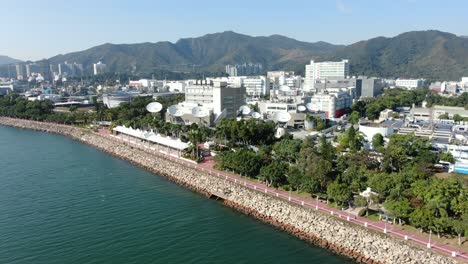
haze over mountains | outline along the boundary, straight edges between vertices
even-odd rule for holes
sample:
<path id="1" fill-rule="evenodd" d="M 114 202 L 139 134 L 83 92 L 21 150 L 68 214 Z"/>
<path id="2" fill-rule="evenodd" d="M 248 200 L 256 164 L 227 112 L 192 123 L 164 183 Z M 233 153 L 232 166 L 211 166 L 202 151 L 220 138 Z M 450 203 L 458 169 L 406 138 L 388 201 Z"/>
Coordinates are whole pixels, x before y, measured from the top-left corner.
<path id="1" fill-rule="evenodd" d="M 0 65 L 10 64 L 15 63 L 21 62 L 21 61 L 4 55 L 0 55 Z"/>
<path id="2" fill-rule="evenodd" d="M 462 76 L 468 76 L 468 39 L 444 32 L 431 30 L 408 32 L 391 38 L 379 37 L 359 42 L 349 45 L 335 45 L 325 42 L 309 43 L 278 35 L 274 35 L 266 37 L 254 37 L 229 31 L 206 35 L 201 37 L 181 39 L 175 43 L 167 42 L 128 44 L 105 44 L 82 51 L 59 55 L 50 58 L 51 65 L 66 61 L 82 63 L 90 73 L 93 62 L 102 61 L 108 65 L 110 71 L 121 72 L 130 72 L 136 74 L 148 74 L 156 70 L 187 71 L 195 69 L 214 72 L 224 71 L 225 64 L 246 63 L 244 62 L 262 63 L 266 70 L 294 70 L 300 73 L 304 70 L 304 65 L 312 59 L 319 60 L 329 60 L 350 59 L 350 70 L 352 75 L 362 75 L 388 77 L 421 77 L 433 79 L 458 79 Z"/>

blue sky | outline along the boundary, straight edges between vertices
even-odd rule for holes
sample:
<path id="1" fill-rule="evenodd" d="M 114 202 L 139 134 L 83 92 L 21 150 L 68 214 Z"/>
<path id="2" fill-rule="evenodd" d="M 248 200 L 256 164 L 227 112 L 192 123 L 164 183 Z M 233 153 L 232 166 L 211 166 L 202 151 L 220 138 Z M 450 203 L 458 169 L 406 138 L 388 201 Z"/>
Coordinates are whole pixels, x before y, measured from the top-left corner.
<path id="1" fill-rule="evenodd" d="M 279 34 L 305 41 L 325 41 L 337 44 L 348 44 L 378 36 L 390 37 L 406 31 L 434 29 L 450 32 L 459 35 L 468 35 L 467 19 L 468 1 L 464 0 L 283 0 L 235 0 L 231 1 L 211 0 L 60 0 L 0 0 L 2 15 L 0 26 L 1 31 L 0 54 L 20 59 L 38 59 L 64 53 L 82 50 L 105 43 L 129 43 L 167 41 L 175 42 L 180 38 L 201 36 L 205 34 L 230 30 L 254 36 Z"/>

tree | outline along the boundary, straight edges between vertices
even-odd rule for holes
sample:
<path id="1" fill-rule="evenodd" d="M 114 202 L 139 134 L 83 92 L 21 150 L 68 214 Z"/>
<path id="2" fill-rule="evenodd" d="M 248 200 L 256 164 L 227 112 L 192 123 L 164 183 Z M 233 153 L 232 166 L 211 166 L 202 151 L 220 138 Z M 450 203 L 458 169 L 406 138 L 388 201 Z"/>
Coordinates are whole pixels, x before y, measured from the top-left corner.
<path id="1" fill-rule="evenodd" d="M 304 170 L 304 183 L 308 192 L 312 193 L 320 191 L 325 191 L 326 189 L 327 182 L 331 180 L 332 167 L 332 163 L 326 160 L 322 157 L 312 152 L 307 158 L 305 162 L 303 172 Z"/>
<path id="2" fill-rule="evenodd" d="M 335 182 L 330 183 L 327 188 L 327 195 L 334 200 L 338 204 L 342 204 L 348 201 L 352 198 L 352 193 L 347 184 L 343 183 L 339 183 L 338 181 L 333 181 Z"/>
<path id="3" fill-rule="evenodd" d="M 353 125 L 357 124 L 359 122 L 360 116 L 359 112 L 355 111 L 353 111 L 350 115 L 348 121 L 349 119 L 349 122 Z"/>
<path id="4" fill-rule="evenodd" d="M 442 161 L 450 162 L 450 163 L 454 164 L 456 161 L 452 154 L 449 152 L 443 152 L 439 154 L 439 159 Z"/>
<path id="5" fill-rule="evenodd" d="M 351 126 L 339 139 L 340 146 L 345 149 L 348 148 L 352 151 L 357 151 L 361 149 L 363 145 L 363 139 L 362 135 L 358 133 L 354 127 L 355 126 Z"/>
<path id="6" fill-rule="evenodd" d="M 335 159 L 336 153 L 335 149 L 331 143 L 332 142 L 327 141 L 326 137 L 324 135 L 319 139 L 320 144 L 318 147 L 318 151 L 324 159 L 330 162 L 333 162 Z"/>
<path id="7" fill-rule="evenodd" d="M 411 224 L 412 225 L 416 227 L 421 228 L 421 230 L 429 230 L 432 225 L 434 221 L 434 217 L 428 209 L 423 207 L 419 207 L 414 210 L 410 215 L 409 219 Z"/>
<path id="8" fill-rule="evenodd" d="M 468 217 L 464 217 L 467 219 L 453 219 L 451 225 L 452 225 L 452 229 L 457 233 L 458 237 L 458 244 L 461 245 L 461 236 L 466 235 L 464 236 L 468 236 Z"/>
<path id="9" fill-rule="evenodd" d="M 285 174 L 287 170 L 287 165 L 279 161 L 274 161 L 267 166 L 261 168 L 259 173 L 258 178 L 264 181 L 269 186 L 277 187 L 282 184 L 286 183 L 286 178 Z"/>
<path id="10" fill-rule="evenodd" d="M 444 113 L 445 114 L 440 114 L 438 117 L 438 119 L 449 119 L 449 118 L 448 114 Z"/>
<path id="11" fill-rule="evenodd" d="M 384 146 L 384 140 L 383 136 L 379 133 L 378 133 L 374 135 L 372 139 L 372 145 L 374 149 L 378 149 Z"/>
<path id="12" fill-rule="evenodd" d="M 251 177 L 256 177 L 259 173 L 262 166 L 261 159 L 259 155 L 252 151 L 245 149 L 239 149 L 235 151 L 227 151 L 215 156 L 215 160 L 217 163 L 218 168 L 233 171 L 241 175 Z"/>
<path id="13" fill-rule="evenodd" d="M 384 207 L 391 213 L 393 217 L 397 218 L 399 221 L 400 226 L 401 224 L 401 220 L 404 219 L 408 219 L 413 209 L 407 199 L 402 199 L 397 201 L 393 200 L 389 200 L 384 203 Z"/>
<path id="14" fill-rule="evenodd" d="M 458 123 L 459 122 L 463 121 L 465 119 L 463 117 L 458 114 L 456 114 L 453 116 L 453 120 Z"/>
<path id="15" fill-rule="evenodd" d="M 298 191 L 303 189 L 304 187 L 304 175 L 300 170 L 298 165 L 291 165 L 293 166 L 289 166 L 286 176 L 287 176 L 287 180 L 291 188 Z"/>
<path id="16" fill-rule="evenodd" d="M 289 163 L 295 162 L 299 153 L 302 141 L 294 139 L 285 138 L 280 141 L 275 143 L 273 146 L 273 150 L 274 156 L 280 160 L 285 160 Z"/>
<path id="17" fill-rule="evenodd" d="M 359 195 L 355 197 L 354 202 L 354 206 L 359 207 L 367 207 L 368 205 L 368 200 L 364 197 Z"/>

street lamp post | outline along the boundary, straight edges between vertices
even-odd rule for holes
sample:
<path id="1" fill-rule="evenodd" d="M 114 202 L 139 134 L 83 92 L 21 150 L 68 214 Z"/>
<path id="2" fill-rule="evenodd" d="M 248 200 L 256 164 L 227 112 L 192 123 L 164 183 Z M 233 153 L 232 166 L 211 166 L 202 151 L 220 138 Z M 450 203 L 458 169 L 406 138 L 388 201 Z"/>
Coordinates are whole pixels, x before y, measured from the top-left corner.
<path id="1" fill-rule="evenodd" d="M 427 246 L 427 248 L 431 248 L 431 242 L 432 230 L 430 230 L 429 239 Z"/>
<path id="2" fill-rule="evenodd" d="M 387 233 L 387 221 L 388 217 L 386 215 L 385 220 L 384 229 L 384 233 Z"/>
<path id="3" fill-rule="evenodd" d="M 319 197 L 320 196 L 316 195 L 316 210 L 318 210 L 318 201 Z"/>

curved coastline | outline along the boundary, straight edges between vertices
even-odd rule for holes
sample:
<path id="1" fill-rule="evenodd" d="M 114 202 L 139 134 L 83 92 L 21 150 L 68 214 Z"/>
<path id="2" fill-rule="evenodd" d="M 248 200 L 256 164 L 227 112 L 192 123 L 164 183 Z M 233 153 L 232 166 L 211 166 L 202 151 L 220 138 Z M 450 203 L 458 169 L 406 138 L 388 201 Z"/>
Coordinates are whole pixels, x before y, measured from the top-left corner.
<path id="1" fill-rule="evenodd" d="M 433 253 L 400 240 L 392 238 L 346 222 L 328 215 L 282 200 L 262 192 L 252 190 L 235 183 L 224 180 L 204 172 L 161 157 L 105 137 L 89 130 L 69 126 L 18 119 L 0 117 L 0 125 L 42 131 L 64 135 L 94 147 L 113 156 L 123 159 L 157 174 L 164 176 L 177 183 L 207 196 L 220 194 L 224 200 L 224 204 L 288 232 L 295 236 L 320 246 L 338 254 L 346 256 L 360 263 L 458 263 L 454 258 Z"/>

